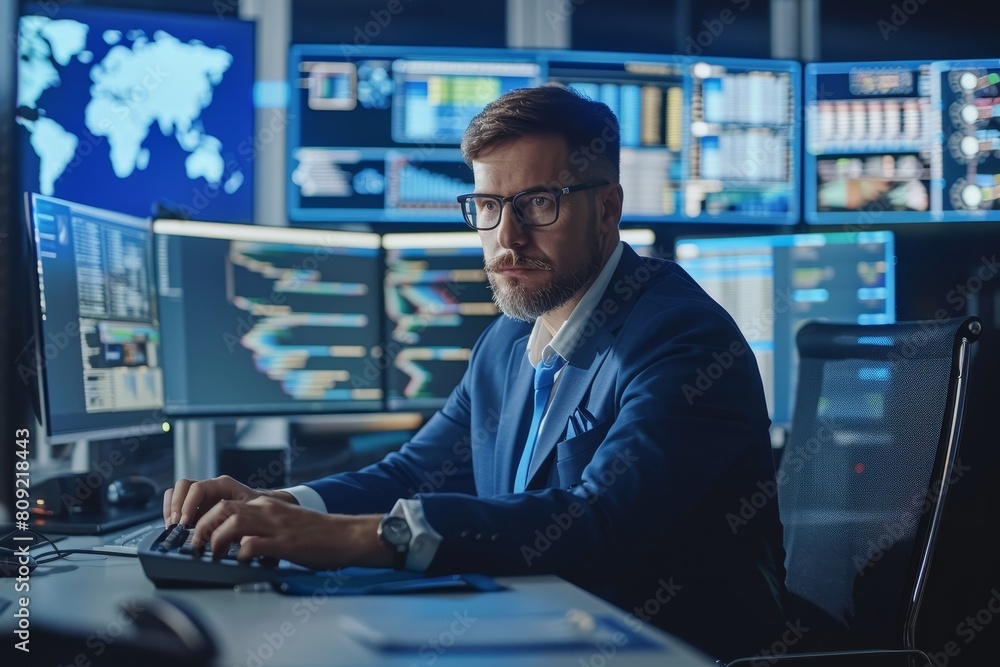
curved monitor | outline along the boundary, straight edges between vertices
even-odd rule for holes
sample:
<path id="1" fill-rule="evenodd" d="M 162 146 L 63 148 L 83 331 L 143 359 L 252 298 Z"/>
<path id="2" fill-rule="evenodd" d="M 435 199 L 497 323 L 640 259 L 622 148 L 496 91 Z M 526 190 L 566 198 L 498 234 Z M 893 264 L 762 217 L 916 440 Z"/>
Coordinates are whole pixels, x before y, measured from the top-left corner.
<path id="1" fill-rule="evenodd" d="M 540 52 L 548 82 L 562 84 L 608 105 L 619 120 L 621 135 L 621 182 L 625 194 L 622 220 L 638 224 L 673 222 L 765 224 L 790 225 L 799 221 L 799 64 L 791 61 L 724 58 L 700 59 L 679 56 L 561 51 Z"/>
<path id="2" fill-rule="evenodd" d="M 805 70 L 805 99 L 807 134 L 805 157 L 805 221 L 816 224 L 854 224 L 862 228 L 884 223 L 1000 221 L 1000 59 L 987 60 L 826 63 L 808 64 Z"/>
<path id="3" fill-rule="evenodd" d="M 37 367 L 20 369 L 23 379 L 38 377 L 42 399 L 42 417 L 50 442 L 67 442 L 84 438 L 107 438 L 153 432 L 163 428 L 163 365 L 153 269 L 151 222 L 146 219 L 35 194 L 28 197 L 28 211 L 37 264 Z"/>
<path id="4" fill-rule="evenodd" d="M 288 200 L 290 220 L 303 222 L 442 223 L 461 220 L 455 196 L 474 191 L 471 171 L 461 158 L 460 140 L 470 120 L 487 104 L 512 89 L 550 84 L 564 85 L 609 106 L 619 119 L 621 138 L 621 181 L 625 194 L 623 221 L 640 225 L 663 222 L 739 223 L 789 225 L 799 222 L 800 64 L 789 60 L 699 59 L 685 56 L 544 50 L 366 46 L 294 45 L 289 57 Z M 570 161 L 579 168 L 604 149 L 601 139 L 571 150 Z"/>
<path id="5" fill-rule="evenodd" d="M 795 334 L 807 319 L 868 324 L 895 322 L 895 278 L 894 235 L 889 231 L 867 232 L 678 239 L 675 246 L 676 261 L 734 318 L 755 356 L 761 373 L 770 416 L 775 425 L 786 426 L 791 423 L 797 368 Z"/>
<path id="6" fill-rule="evenodd" d="M 170 415 L 191 416 L 300 414 L 379 410 L 383 399 L 380 335 L 381 317 L 381 253 L 378 234 L 158 219 L 154 224 L 159 302 L 163 320 L 166 408 Z"/>
<path id="7" fill-rule="evenodd" d="M 331 45 L 294 45 L 289 56 L 290 96 L 288 138 L 288 190 L 289 218 L 294 221 L 431 222 L 461 221 L 456 196 L 473 191 L 472 172 L 462 159 L 459 144 L 467 124 L 489 102 L 509 90 L 541 84 L 540 67 L 530 52 L 436 48 L 339 47 Z"/>

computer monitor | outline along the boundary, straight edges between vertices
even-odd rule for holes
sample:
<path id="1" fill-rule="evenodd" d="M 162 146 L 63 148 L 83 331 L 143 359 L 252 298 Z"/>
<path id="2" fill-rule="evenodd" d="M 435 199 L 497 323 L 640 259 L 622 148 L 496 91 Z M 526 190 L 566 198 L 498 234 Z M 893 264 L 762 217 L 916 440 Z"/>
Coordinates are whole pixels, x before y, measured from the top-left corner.
<path id="1" fill-rule="evenodd" d="M 465 373 L 474 343 L 500 312 L 493 301 L 485 270 L 481 243 L 475 232 L 385 234 L 382 239 L 385 255 L 386 400 L 388 409 L 430 411 L 441 407 Z M 623 229 L 620 236 L 641 255 L 654 255 L 655 234 L 649 229 Z"/>
<path id="2" fill-rule="evenodd" d="M 364 46 L 360 48 L 326 45 L 294 45 L 289 58 L 291 91 L 288 134 L 288 195 L 290 220 L 306 222 L 356 221 L 369 222 L 433 222 L 461 219 L 456 197 L 473 190 L 472 173 L 461 157 L 459 143 L 469 120 L 487 104 L 509 90 L 541 84 L 540 69 L 532 53 L 500 50 Z"/>
<path id="3" fill-rule="evenodd" d="M 37 297 L 36 366 L 18 366 L 23 380 L 39 380 L 41 414 L 49 442 L 56 443 L 148 433 L 163 429 L 163 362 L 153 268 L 151 224 L 149 220 L 32 193 L 26 198 L 37 267 Z"/>
<path id="4" fill-rule="evenodd" d="M 942 148 L 941 157 L 940 205 L 943 220 L 978 221 L 1000 221 L 1000 59 L 987 60 L 942 61 L 931 64 L 932 90 L 940 99 Z"/>
<path id="5" fill-rule="evenodd" d="M 798 148 L 801 134 L 798 121 L 800 66 L 793 61 L 732 59 L 697 59 L 674 56 L 564 51 L 539 53 L 548 81 L 568 86 L 590 98 L 608 104 L 619 120 L 621 136 L 621 181 L 625 195 L 623 219 L 633 223 L 678 222 L 747 223 L 792 225 L 799 221 Z"/>
<path id="6" fill-rule="evenodd" d="M 675 244 L 676 261 L 717 301 L 730 313 L 746 338 L 760 368 L 770 415 L 775 425 L 787 427 L 791 423 L 797 374 L 796 333 L 805 321 L 814 319 L 865 324 L 889 323 L 895 321 L 894 235 L 889 231 L 716 238 L 681 238 Z"/>
<path id="7" fill-rule="evenodd" d="M 172 220 L 154 221 L 159 300 L 163 326 L 166 411 L 176 416 L 279 415 L 379 410 L 383 407 L 382 351 L 380 345 L 382 265 L 378 234 Z"/>
<path id="8" fill-rule="evenodd" d="M 1000 220 L 1000 160 L 996 157 L 1000 144 L 1000 112 L 996 111 L 1000 92 L 1000 60 L 980 61 L 819 63 L 805 66 L 807 137 L 805 155 L 805 215 L 807 222 L 818 224 L 848 223 L 867 226 L 888 223 L 964 222 Z"/>
<path id="9" fill-rule="evenodd" d="M 473 191 L 472 174 L 461 158 L 460 139 L 470 120 L 488 103 L 512 89 L 552 83 L 568 86 L 595 100 L 607 103 L 621 121 L 621 179 L 625 194 L 624 221 L 636 224 L 677 221 L 792 225 L 799 221 L 800 65 L 794 61 L 696 58 L 666 55 L 532 50 L 296 45 L 290 55 L 289 198 L 289 219 L 306 222 L 440 222 L 457 216 L 456 196 Z M 598 144 L 574 148 L 570 158 L 583 164 L 603 148 Z"/>
<path id="10" fill-rule="evenodd" d="M 151 215 L 156 204 L 180 217 L 246 222 L 252 221 L 255 140 L 254 126 L 255 24 L 213 14 L 158 13 L 42 2 L 28 5 L 19 22 L 16 120 L 19 126 L 21 189 L 141 216 Z"/>

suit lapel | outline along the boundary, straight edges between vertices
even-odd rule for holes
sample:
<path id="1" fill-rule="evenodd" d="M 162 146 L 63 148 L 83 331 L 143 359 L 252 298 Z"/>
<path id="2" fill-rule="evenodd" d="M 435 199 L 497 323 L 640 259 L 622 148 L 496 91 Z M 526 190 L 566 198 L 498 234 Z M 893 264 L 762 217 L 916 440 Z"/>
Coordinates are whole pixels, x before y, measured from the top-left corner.
<path id="1" fill-rule="evenodd" d="M 617 332 L 634 306 L 642 290 L 631 288 L 637 283 L 626 281 L 627 276 L 635 277 L 644 261 L 626 244 L 618 266 L 605 292 L 591 316 L 592 326 L 585 327 L 584 335 L 563 371 L 546 414 L 528 471 L 528 489 L 533 478 L 551 454 L 564 430 L 569 418 L 577 408 L 592 385 L 607 355 L 614 343 Z M 527 383 L 529 395 L 533 395 L 532 381 L 533 373 L 530 364 L 525 361 L 528 372 L 532 374 Z M 615 307 L 609 315 L 605 306 L 608 299 L 615 301 Z M 592 330 L 592 335 L 586 335 Z"/>

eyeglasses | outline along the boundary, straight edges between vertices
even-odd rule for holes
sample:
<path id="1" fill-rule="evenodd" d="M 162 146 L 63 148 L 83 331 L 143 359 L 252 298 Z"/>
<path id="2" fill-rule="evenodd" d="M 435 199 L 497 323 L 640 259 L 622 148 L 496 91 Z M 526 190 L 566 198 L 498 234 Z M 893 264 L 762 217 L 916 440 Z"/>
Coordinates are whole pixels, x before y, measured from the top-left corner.
<path id="1" fill-rule="evenodd" d="M 528 190 L 506 197 L 487 194 L 468 194 L 457 196 L 466 224 L 477 231 L 491 230 L 499 225 L 505 203 L 510 201 L 517 218 L 524 225 L 535 227 L 547 226 L 555 223 L 559 215 L 559 205 L 561 196 L 575 192 L 608 184 L 607 180 L 597 180 L 553 190 L 545 189 Z"/>

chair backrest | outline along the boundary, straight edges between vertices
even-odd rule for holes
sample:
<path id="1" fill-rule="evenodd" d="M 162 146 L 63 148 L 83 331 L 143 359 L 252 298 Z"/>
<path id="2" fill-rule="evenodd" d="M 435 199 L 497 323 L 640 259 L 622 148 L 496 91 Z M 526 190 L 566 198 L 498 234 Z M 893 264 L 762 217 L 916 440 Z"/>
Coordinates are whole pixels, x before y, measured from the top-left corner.
<path id="1" fill-rule="evenodd" d="M 947 491 L 962 469 L 955 467 L 969 363 L 969 344 L 977 338 L 982 325 L 972 317 L 878 325 L 807 323 L 798 332 L 799 374 L 792 428 L 777 475 L 779 507 L 784 528 L 788 590 L 821 609 L 848 627 L 854 646 L 913 647 L 913 633 Z"/>

